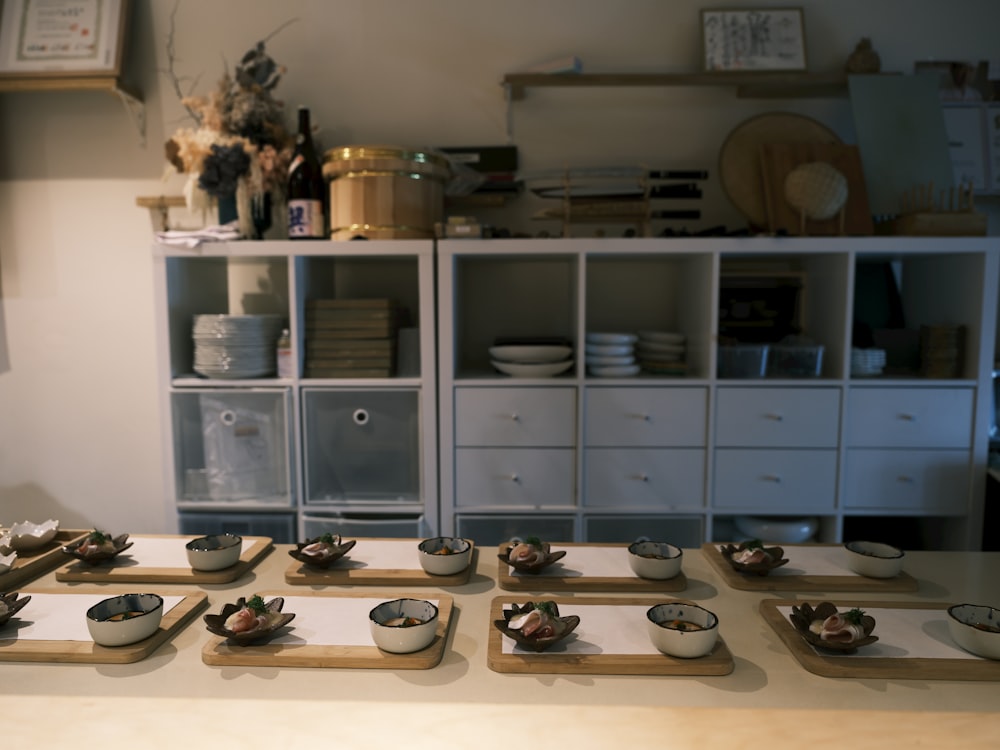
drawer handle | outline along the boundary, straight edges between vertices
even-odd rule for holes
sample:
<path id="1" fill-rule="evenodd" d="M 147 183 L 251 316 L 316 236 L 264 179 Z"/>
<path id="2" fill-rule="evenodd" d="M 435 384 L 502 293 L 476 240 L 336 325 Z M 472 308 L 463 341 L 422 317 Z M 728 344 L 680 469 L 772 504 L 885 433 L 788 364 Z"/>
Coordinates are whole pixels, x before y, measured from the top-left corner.
<path id="1" fill-rule="evenodd" d="M 518 422 L 520 421 L 520 417 L 518 413 L 514 412 L 509 415 L 510 420 L 514 422 Z"/>
<path id="2" fill-rule="evenodd" d="M 640 481 L 649 483 L 650 479 L 649 475 L 645 473 L 637 473 L 634 478 Z"/>
<path id="3" fill-rule="evenodd" d="M 774 482 L 772 483 L 780 484 L 782 480 L 780 475 L 776 475 L 770 474 L 772 475 L 765 475 L 761 478 L 765 481 Z"/>
<path id="4" fill-rule="evenodd" d="M 651 421 L 651 416 L 648 414 L 642 413 L 632 414 L 632 418 L 640 419 L 647 422 Z"/>
<path id="5" fill-rule="evenodd" d="M 783 416 L 780 414 L 769 413 L 764 415 L 766 419 L 774 421 L 779 422 L 783 421 Z"/>
<path id="6" fill-rule="evenodd" d="M 509 479 L 514 483 L 519 484 L 521 483 L 521 477 L 517 474 L 515 473 L 510 475 Z"/>
<path id="7" fill-rule="evenodd" d="M 898 415 L 899 419 L 903 421 L 914 422 L 917 420 L 916 415 L 906 413 L 902 413 Z"/>

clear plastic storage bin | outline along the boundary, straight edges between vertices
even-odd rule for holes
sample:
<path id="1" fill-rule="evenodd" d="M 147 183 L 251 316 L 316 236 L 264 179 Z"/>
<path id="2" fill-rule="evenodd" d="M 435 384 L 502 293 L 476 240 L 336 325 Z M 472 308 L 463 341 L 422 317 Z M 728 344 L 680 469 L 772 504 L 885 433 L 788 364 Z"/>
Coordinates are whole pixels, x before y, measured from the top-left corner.
<path id="1" fill-rule="evenodd" d="M 289 514 L 267 513 L 254 514 L 250 513 L 205 513 L 191 512 L 179 514 L 179 532 L 185 535 L 198 536 L 230 533 L 241 536 L 261 536 L 271 538 L 275 543 L 286 544 L 295 543 L 296 516 Z"/>
<path id="2" fill-rule="evenodd" d="M 373 515 L 365 516 L 330 516 L 308 515 L 302 518 L 304 540 L 330 533 L 348 538 L 426 538 L 433 533 L 423 516 L 389 516 L 377 517 Z"/>
<path id="3" fill-rule="evenodd" d="M 818 377 L 821 373 L 824 346 L 810 345 L 789 346 L 776 344 L 769 347 L 766 372 L 768 377 Z"/>
<path id="4" fill-rule="evenodd" d="M 642 536 L 658 541 L 668 542 L 680 547 L 691 548 L 700 546 L 704 537 L 704 522 L 700 516 L 636 516 L 618 515 L 616 516 L 589 516 L 585 518 L 585 541 L 596 543 L 618 543 L 627 544 Z"/>
<path id="5" fill-rule="evenodd" d="M 718 347 L 718 357 L 717 370 L 719 378 L 759 378 L 764 376 L 766 372 L 767 358 L 769 346 L 765 344 L 741 345 L 726 345 Z"/>

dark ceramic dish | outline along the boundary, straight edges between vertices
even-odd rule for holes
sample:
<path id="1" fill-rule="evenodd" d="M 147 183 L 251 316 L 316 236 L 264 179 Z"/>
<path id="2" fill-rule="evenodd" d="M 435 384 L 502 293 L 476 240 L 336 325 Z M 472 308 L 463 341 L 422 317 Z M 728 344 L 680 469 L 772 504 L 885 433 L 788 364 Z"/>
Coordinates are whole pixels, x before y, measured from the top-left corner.
<path id="1" fill-rule="evenodd" d="M 19 593 L 8 593 L 6 594 L 0 594 L 0 599 L 4 606 L 0 608 L 0 628 L 4 625 L 21 609 L 30 601 L 31 596 L 26 596 L 19 599 Z"/>
<path id="2" fill-rule="evenodd" d="M 296 548 L 289 551 L 289 555 L 293 558 L 312 567 L 326 569 L 343 557 L 355 546 L 357 540 L 351 540 L 344 543 L 339 535 L 332 538 L 333 542 L 322 556 L 305 554 L 302 550 L 310 545 L 320 543 L 323 537 L 316 537 L 300 543 L 296 543 Z"/>
<path id="3" fill-rule="evenodd" d="M 865 637 L 849 643 L 832 642 L 821 639 L 819 635 L 811 631 L 810 626 L 813 622 L 821 622 L 838 612 L 836 606 L 829 602 L 822 602 L 814 608 L 807 603 L 792 607 L 792 612 L 789 618 L 798 633 L 809 643 L 817 648 L 844 653 L 853 653 L 857 648 L 871 644 L 879 640 L 877 636 L 872 635 L 876 622 L 871 616 L 864 615 L 861 620 L 861 624 Z"/>
<path id="4" fill-rule="evenodd" d="M 70 555 L 88 564 L 95 565 L 104 561 L 112 559 L 125 550 L 131 547 L 133 543 L 128 541 L 129 534 L 124 534 L 111 538 L 113 549 L 104 550 L 89 554 L 83 554 L 80 551 L 90 538 L 90 533 L 84 538 L 62 548 L 63 553 Z"/>
<path id="5" fill-rule="evenodd" d="M 225 626 L 226 621 L 231 615 L 244 608 L 246 604 L 246 598 L 240 597 L 235 604 L 231 603 L 225 604 L 219 614 L 206 614 L 203 618 L 208 630 L 214 634 L 224 637 L 238 645 L 245 646 L 271 637 L 294 618 L 295 614 L 281 612 L 284 602 L 283 597 L 276 597 L 265 603 L 265 609 L 269 615 L 273 615 L 268 625 L 241 632 L 235 632 Z"/>
<path id="6" fill-rule="evenodd" d="M 580 622 L 580 618 L 576 615 L 563 617 L 559 615 L 558 606 L 553 602 L 548 602 L 550 606 L 558 624 L 556 633 L 549 637 L 537 637 L 525 636 L 520 629 L 512 629 L 509 625 L 511 618 L 517 615 L 526 613 L 536 608 L 535 603 L 528 602 L 521 606 L 513 604 L 510 609 L 503 610 L 503 620 L 494 620 L 493 624 L 502 633 L 515 641 L 524 648 L 536 652 L 542 652 L 565 638 L 576 629 Z"/>
<path id="7" fill-rule="evenodd" d="M 747 549 L 751 542 L 743 542 L 738 545 L 728 544 L 721 546 L 720 551 L 723 557 L 733 569 L 739 572 L 761 576 L 766 576 L 773 570 L 788 563 L 788 559 L 784 557 L 784 550 L 780 547 L 762 547 L 768 559 L 759 562 L 751 563 L 742 563 L 735 560 L 734 555 Z"/>
<path id="8" fill-rule="evenodd" d="M 566 556 L 566 551 L 562 550 L 555 552 L 550 552 L 550 544 L 542 541 L 541 546 L 545 556 L 539 561 L 530 563 L 513 561 L 509 558 L 511 552 L 518 543 L 510 543 L 503 552 L 498 554 L 499 559 L 511 566 L 514 570 L 525 573 L 537 573 Z"/>

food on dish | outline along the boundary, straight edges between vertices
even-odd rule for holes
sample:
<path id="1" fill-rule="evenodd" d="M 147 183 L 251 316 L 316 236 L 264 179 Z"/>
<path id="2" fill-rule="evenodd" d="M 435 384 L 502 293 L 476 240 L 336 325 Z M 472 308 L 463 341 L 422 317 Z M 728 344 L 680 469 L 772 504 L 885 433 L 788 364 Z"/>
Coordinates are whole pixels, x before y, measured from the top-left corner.
<path id="1" fill-rule="evenodd" d="M 113 537 L 105 532 L 95 529 L 89 533 L 82 539 L 71 545 L 62 547 L 62 551 L 90 564 L 95 564 L 105 560 L 110 559 L 132 546 L 132 542 L 128 542 L 128 533 Z"/>
<path id="2" fill-rule="evenodd" d="M 686 620 L 675 619 L 661 624 L 661 626 L 683 631 L 692 631 L 703 630 L 704 626 L 694 622 Z"/>
<path id="3" fill-rule="evenodd" d="M 410 617 L 402 616 L 400 617 L 391 618 L 380 624 L 387 627 L 410 627 L 422 624 L 425 621 L 416 617 Z"/>
<path id="4" fill-rule="evenodd" d="M 494 620 L 494 626 L 503 633 L 525 648 L 537 652 L 543 651 L 572 633 L 581 622 L 578 616 L 560 616 L 557 603 L 551 601 L 529 602 L 521 606 L 514 604 L 512 608 L 503 612 L 504 620 Z"/>
<path id="5" fill-rule="evenodd" d="M 790 621 L 803 638 L 812 645 L 824 649 L 852 652 L 859 647 L 871 644 L 878 640 L 877 636 L 872 635 L 876 621 L 862 609 L 855 607 L 843 613 L 838 612 L 836 605 L 830 602 L 822 602 L 814 608 L 807 603 L 792 607 Z"/>
<path id="6" fill-rule="evenodd" d="M 513 567 L 516 571 L 531 573 L 536 573 L 565 556 L 567 551 L 563 550 L 555 552 L 551 551 L 549 543 L 541 541 L 538 537 L 531 536 L 523 540 L 514 540 L 504 553 L 499 555 L 500 559 Z"/>
<path id="7" fill-rule="evenodd" d="M 719 548 L 720 552 L 735 570 L 745 573 L 751 573 L 762 576 L 766 575 L 772 570 L 788 563 L 788 559 L 784 557 L 784 550 L 780 547 L 767 547 L 759 539 L 750 539 L 738 545 L 727 544 Z"/>
<path id="8" fill-rule="evenodd" d="M 430 575 L 455 575 L 467 569 L 471 562 L 473 545 L 469 540 L 458 537 L 442 537 L 423 539 L 418 545 L 418 560 L 423 570 Z"/>
<path id="9" fill-rule="evenodd" d="M 356 539 L 344 542 L 341 536 L 330 533 L 326 533 L 322 535 L 297 544 L 295 550 L 288 550 L 291 557 L 313 567 L 325 568 L 329 567 L 338 560 L 346 555 L 356 544 Z"/>
<path id="10" fill-rule="evenodd" d="M 948 608 L 948 629 L 951 636 L 958 646 L 974 655 L 989 659 L 1000 660 L 1000 609 L 988 605 L 970 604 L 955 604 Z"/>
<path id="11" fill-rule="evenodd" d="M 719 620 L 715 613 L 689 602 L 673 601 L 655 605 L 646 611 L 647 632 L 651 642 L 658 651 L 669 656 L 680 658 L 700 658 L 712 652 L 718 640 Z"/>
<path id="12" fill-rule="evenodd" d="M 369 611 L 369 630 L 375 645 L 384 651 L 402 654 L 411 653 L 425 649 L 433 643 L 437 635 L 440 614 L 437 605 L 431 601 L 407 598 L 381 602 Z"/>
<path id="13" fill-rule="evenodd" d="M 628 546 L 628 561 L 631 569 L 639 577 L 648 579 L 659 580 L 672 578 L 680 573 L 682 563 L 683 551 L 671 543 L 654 541 L 641 537 Z"/>
<path id="14" fill-rule="evenodd" d="M 281 596 L 266 602 L 258 594 L 247 599 L 240 597 L 235 604 L 230 603 L 223 606 L 221 613 L 205 615 L 204 620 L 209 631 L 217 635 L 223 636 L 240 645 L 244 645 L 261 640 L 274 633 L 293 619 L 295 614 L 280 612 L 285 602 Z"/>

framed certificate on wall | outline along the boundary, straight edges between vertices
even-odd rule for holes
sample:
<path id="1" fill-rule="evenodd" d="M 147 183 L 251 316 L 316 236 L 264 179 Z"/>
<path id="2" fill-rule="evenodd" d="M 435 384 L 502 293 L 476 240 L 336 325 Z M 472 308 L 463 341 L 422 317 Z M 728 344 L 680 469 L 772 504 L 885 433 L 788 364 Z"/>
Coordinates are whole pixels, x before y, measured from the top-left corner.
<path id="1" fill-rule="evenodd" d="M 90 76 L 118 76 L 121 72 L 129 0 L 2 0 L 2 13 L 0 17 L 0 77 L 15 78 L 58 78 Z"/>

